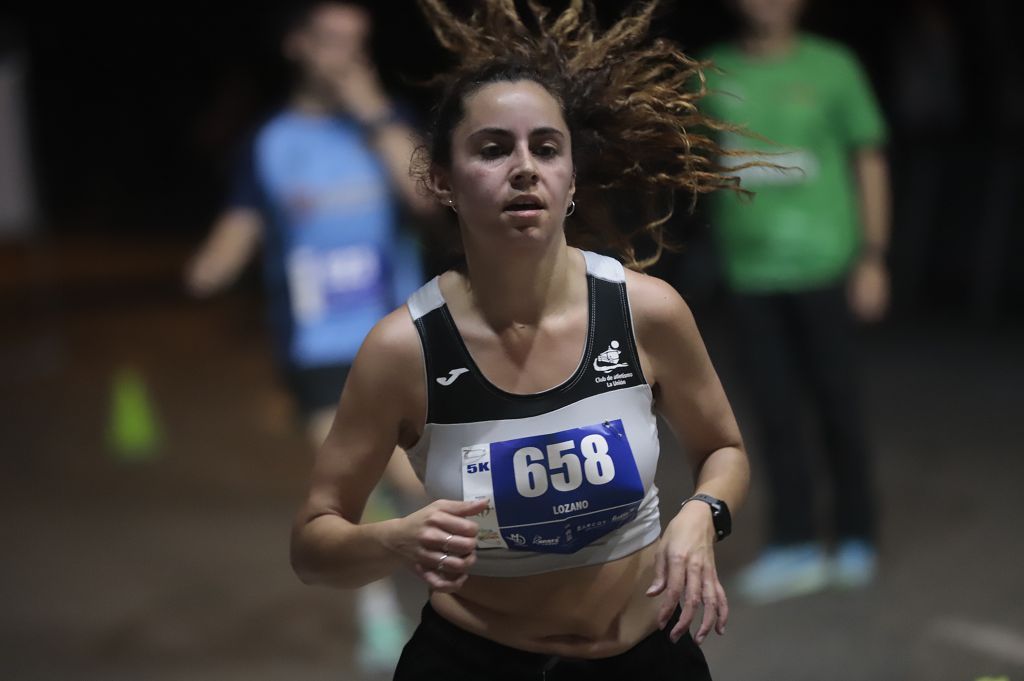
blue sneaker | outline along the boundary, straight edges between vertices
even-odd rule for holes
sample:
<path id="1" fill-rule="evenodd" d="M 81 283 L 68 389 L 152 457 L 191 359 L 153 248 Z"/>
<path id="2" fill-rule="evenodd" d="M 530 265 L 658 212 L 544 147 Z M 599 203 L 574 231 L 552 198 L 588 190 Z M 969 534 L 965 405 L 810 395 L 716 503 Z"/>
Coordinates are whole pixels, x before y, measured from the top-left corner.
<path id="1" fill-rule="evenodd" d="M 794 545 L 768 547 L 754 562 L 743 569 L 738 576 L 736 586 L 739 596 L 750 602 L 764 604 L 820 591 L 827 587 L 829 582 L 829 565 L 825 550 L 817 543 L 805 543 Z"/>
<path id="2" fill-rule="evenodd" d="M 843 540 L 838 546 L 832 562 L 831 577 L 833 584 L 842 588 L 857 588 L 866 586 L 873 581 L 877 570 L 877 550 L 871 543 L 860 539 Z"/>

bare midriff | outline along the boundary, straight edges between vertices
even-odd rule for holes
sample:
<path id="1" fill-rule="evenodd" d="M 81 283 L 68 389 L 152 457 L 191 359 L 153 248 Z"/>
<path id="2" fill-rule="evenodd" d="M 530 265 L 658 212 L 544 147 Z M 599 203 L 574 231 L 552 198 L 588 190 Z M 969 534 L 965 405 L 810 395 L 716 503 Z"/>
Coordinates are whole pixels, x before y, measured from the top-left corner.
<path id="1" fill-rule="evenodd" d="M 532 652 L 579 658 L 604 658 L 627 651 L 657 628 L 657 609 L 661 599 L 646 596 L 645 591 L 652 582 L 655 551 L 657 542 L 635 553 L 608 563 L 514 578 L 471 576 L 456 594 L 435 593 L 431 594 L 431 605 L 440 615 L 460 628 L 505 645 Z"/>

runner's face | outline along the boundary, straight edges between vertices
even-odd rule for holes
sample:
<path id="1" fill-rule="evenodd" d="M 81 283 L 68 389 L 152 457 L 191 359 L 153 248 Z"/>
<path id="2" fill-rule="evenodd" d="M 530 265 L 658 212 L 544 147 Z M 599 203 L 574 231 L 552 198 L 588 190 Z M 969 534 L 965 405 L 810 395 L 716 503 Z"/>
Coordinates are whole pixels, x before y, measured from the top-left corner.
<path id="1" fill-rule="evenodd" d="M 570 134 L 558 103 L 544 87 L 531 80 L 492 83 L 481 88 L 465 99 L 465 116 L 453 131 L 451 169 L 440 182 L 450 191 L 462 225 L 464 244 L 470 248 L 474 243 L 494 245 L 497 238 L 504 244 L 544 242 L 562 232 L 566 212 L 575 189 Z"/>
<path id="2" fill-rule="evenodd" d="M 360 8 L 325 4 L 313 10 L 306 27 L 295 34 L 289 45 L 289 52 L 299 63 L 307 77 L 314 82 L 329 84 L 345 76 L 355 63 L 366 59 L 366 45 L 369 29 L 369 18 Z"/>
<path id="3" fill-rule="evenodd" d="M 740 12 L 749 26 L 760 33 L 768 32 L 775 33 L 796 29 L 804 4 L 804 0 L 736 0 L 736 4 Z"/>

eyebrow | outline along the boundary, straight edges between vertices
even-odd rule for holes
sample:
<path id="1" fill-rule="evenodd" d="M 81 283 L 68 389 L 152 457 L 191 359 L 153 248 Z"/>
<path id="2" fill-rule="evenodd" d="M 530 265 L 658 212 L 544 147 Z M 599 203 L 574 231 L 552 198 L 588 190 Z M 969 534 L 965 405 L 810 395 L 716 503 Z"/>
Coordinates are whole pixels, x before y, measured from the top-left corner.
<path id="1" fill-rule="evenodd" d="M 514 135 L 510 130 L 496 127 L 485 127 L 471 133 L 469 137 L 474 138 L 479 136 L 490 135 L 502 137 L 514 137 Z M 539 127 L 530 131 L 529 137 L 552 135 L 564 138 L 564 133 L 559 129 L 552 127 Z"/>

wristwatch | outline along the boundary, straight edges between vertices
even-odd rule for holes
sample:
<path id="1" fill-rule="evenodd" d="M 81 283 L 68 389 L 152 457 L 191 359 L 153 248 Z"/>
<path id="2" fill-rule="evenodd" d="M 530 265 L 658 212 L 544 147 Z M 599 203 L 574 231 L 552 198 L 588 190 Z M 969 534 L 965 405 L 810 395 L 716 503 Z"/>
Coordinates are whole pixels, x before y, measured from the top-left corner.
<path id="1" fill-rule="evenodd" d="M 713 524 L 717 542 L 727 537 L 731 533 L 732 527 L 731 515 L 727 504 L 723 501 L 707 494 L 695 494 L 683 502 L 682 507 L 691 501 L 697 500 L 708 504 L 711 508 Z"/>

